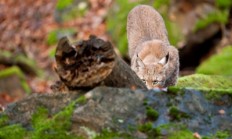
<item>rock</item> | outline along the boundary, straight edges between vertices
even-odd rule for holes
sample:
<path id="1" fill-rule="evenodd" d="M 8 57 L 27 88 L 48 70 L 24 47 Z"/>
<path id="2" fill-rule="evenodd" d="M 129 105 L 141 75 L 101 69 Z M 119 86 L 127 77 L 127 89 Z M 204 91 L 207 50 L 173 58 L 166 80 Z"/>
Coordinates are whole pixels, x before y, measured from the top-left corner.
<path id="1" fill-rule="evenodd" d="M 91 90 L 82 90 L 65 93 L 60 93 L 33 95 L 21 101 L 12 104 L 8 106 L 5 112 L 1 114 L 0 123 L 0 138 L 4 138 L 13 129 L 19 131 L 23 131 L 22 136 L 29 138 L 34 138 L 38 137 L 43 138 L 47 137 L 54 138 L 67 138 L 71 137 L 94 138 L 137 138 L 138 136 L 142 138 L 175 138 L 179 137 L 194 138 L 194 133 L 198 133 L 202 137 L 216 137 L 218 133 L 230 137 L 232 130 L 232 121 L 231 112 L 232 114 L 231 101 L 232 97 L 229 92 L 222 94 L 218 99 L 210 99 L 206 97 L 205 93 L 186 87 L 182 87 L 180 83 L 187 80 L 186 78 L 180 78 L 178 85 L 175 87 L 169 87 L 168 91 L 154 90 L 132 90 L 125 88 L 98 87 Z M 198 78 L 202 75 L 193 75 L 188 78 Z M 3 122 L 4 116 L 9 118 Z M 218 112 L 223 111 L 223 115 Z M 211 79 L 207 75 L 206 78 Z"/>
<path id="2" fill-rule="evenodd" d="M 146 94 L 140 90 L 132 91 L 129 89 L 124 89 L 112 88 L 100 87 L 94 89 L 90 91 L 86 94 L 88 100 L 85 105 L 80 106 L 76 108 L 73 114 L 72 121 L 72 126 L 73 130 L 77 131 L 82 130 L 83 127 L 86 127 L 96 132 L 99 132 L 105 129 L 111 129 L 111 130 L 124 132 L 128 130 L 128 127 L 132 126 L 136 127 L 139 121 L 144 118 L 144 112 L 145 108 L 143 106 L 143 101 Z"/>
<path id="3" fill-rule="evenodd" d="M 29 96 L 22 100 L 8 105 L 5 111 L 5 113 L 8 117 L 11 123 L 15 124 L 18 123 L 22 124 L 24 126 L 29 125 L 33 114 L 40 108 L 44 108 L 48 110 L 50 116 L 54 115 L 66 107 L 67 107 L 67 105 L 80 96 L 81 92 L 82 91 L 74 91 L 76 92 L 66 93 L 67 94 L 62 93 L 42 94 L 34 94 L 30 96 Z"/>
<path id="4" fill-rule="evenodd" d="M 230 76 L 212 75 L 194 74 L 193 75 L 185 76 L 178 79 L 178 82 L 176 87 L 173 87 L 177 89 L 177 90 L 182 88 L 182 89 L 186 88 L 190 89 L 199 90 L 203 93 L 204 93 L 207 98 L 212 98 L 212 99 L 221 97 L 223 95 L 231 95 L 232 93 L 232 77 Z"/>

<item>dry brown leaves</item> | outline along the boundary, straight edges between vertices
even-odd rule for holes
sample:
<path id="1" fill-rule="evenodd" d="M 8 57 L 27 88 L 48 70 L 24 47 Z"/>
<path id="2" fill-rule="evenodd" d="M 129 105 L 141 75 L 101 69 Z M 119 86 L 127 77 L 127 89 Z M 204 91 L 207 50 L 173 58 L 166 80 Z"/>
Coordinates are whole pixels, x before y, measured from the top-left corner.
<path id="1" fill-rule="evenodd" d="M 47 73 L 47 78 L 43 80 L 39 79 L 36 77 L 29 77 L 29 84 L 32 90 L 39 93 L 46 92 L 51 92 L 49 87 L 53 78 L 54 74 L 52 74 L 53 59 L 48 57 L 51 46 L 46 45 L 46 38 L 49 32 L 55 29 L 70 27 L 78 29 L 77 39 L 87 39 L 91 33 L 103 39 L 108 39 L 108 36 L 106 34 L 106 27 L 105 20 L 108 10 L 113 0 L 88 0 L 89 9 L 83 17 L 78 18 L 62 23 L 57 23 L 54 18 L 54 13 L 56 4 L 56 0 L 37 0 L 39 1 L 29 0 L 20 1 L 14 0 L 0 0 L 0 50 L 6 50 L 10 51 L 15 52 L 15 51 L 23 53 L 30 58 L 36 61 L 36 64 Z M 7 97 L 1 97 L 2 101 L 8 101 Z M 12 100 L 16 99 L 12 98 Z"/>

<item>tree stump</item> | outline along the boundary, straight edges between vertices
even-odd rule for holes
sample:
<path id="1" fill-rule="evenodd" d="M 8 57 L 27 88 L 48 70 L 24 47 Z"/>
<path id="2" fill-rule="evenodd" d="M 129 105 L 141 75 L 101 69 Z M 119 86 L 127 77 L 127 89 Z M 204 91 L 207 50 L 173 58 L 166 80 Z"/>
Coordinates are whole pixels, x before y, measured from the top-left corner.
<path id="1" fill-rule="evenodd" d="M 90 36 L 89 40 L 80 41 L 76 43 L 71 44 L 66 36 L 61 38 L 59 42 L 57 47 L 55 56 L 56 62 L 56 66 L 55 70 L 58 75 L 63 83 L 70 89 L 93 88 L 97 86 L 105 86 L 127 88 L 137 88 L 146 89 L 145 85 L 139 78 L 136 74 L 120 57 L 116 55 L 110 42 L 106 42 L 94 36 Z"/>

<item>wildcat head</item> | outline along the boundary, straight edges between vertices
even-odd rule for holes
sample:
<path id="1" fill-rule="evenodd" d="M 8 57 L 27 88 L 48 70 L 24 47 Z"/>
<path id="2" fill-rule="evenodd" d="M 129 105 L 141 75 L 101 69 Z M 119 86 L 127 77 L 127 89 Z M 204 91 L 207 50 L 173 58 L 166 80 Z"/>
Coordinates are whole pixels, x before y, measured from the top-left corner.
<path id="1" fill-rule="evenodd" d="M 150 89 L 158 87 L 159 88 L 163 88 L 165 84 L 166 78 L 167 78 L 165 72 L 167 68 L 167 64 L 169 59 L 169 55 L 168 52 L 165 56 L 156 62 L 148 62 L 148 64 L 145 60 L 145 63 L 137 54 L 136 62 L 135 60 L 136 65 L 135 70 L 136 73 L 139 77 L 146 85 L 148 89 Z"/>

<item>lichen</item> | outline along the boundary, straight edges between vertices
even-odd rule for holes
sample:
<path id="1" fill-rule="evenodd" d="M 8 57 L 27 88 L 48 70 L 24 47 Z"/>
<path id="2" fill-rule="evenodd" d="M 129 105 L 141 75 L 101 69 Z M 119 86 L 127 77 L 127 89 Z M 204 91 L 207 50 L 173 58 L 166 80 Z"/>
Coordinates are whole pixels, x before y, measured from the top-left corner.
<path id="1" fill-rule="evenodd" d="M 201 74 L 220 75 L 232 75 L 232 57 L 232 46 L 228 46 L 224 48 L 223 48 L 219 54 L 214 55 L 205 61 L 197 68 L 196 72 Z"/>

